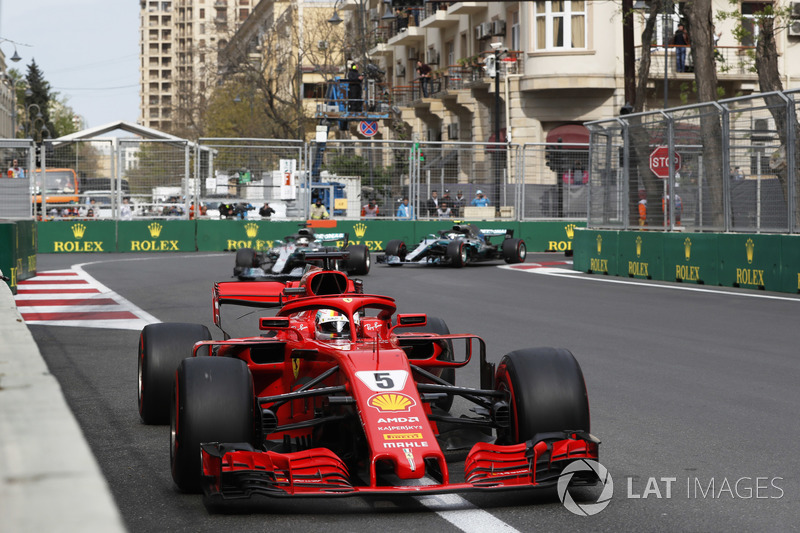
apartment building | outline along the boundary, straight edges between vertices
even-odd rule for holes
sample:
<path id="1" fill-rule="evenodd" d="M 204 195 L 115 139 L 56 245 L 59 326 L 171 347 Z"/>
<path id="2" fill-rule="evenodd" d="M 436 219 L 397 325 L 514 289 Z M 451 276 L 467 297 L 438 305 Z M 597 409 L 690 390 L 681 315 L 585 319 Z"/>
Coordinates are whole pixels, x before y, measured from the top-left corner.
<path id="1" fill-rule="evenodd" d="M 236 30 L 249 16 L 257 0 L 140 0 L 140 124 L 163 131 L 191 137 L 204 102 L 216 83 L 218 50 L 224 47 Z"/>

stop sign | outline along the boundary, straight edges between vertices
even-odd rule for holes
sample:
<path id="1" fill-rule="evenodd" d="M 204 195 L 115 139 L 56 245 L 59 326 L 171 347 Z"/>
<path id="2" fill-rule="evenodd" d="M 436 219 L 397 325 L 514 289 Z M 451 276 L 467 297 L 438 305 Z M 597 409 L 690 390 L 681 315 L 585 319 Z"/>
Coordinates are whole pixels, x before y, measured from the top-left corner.
<path id="1" fill-rule="evenodd" d="M 650 154 L 649 161 L 649 165 L 651 170 L 658 178 L 665 179 L 669 177 L 669 154 L 668 147 L 663 145 L 655 148 L 655 150 Z M 681 168 L 681 157 L 678 152 L 674 152 L 673 159 L 674 170 L 677 171 Z"/>

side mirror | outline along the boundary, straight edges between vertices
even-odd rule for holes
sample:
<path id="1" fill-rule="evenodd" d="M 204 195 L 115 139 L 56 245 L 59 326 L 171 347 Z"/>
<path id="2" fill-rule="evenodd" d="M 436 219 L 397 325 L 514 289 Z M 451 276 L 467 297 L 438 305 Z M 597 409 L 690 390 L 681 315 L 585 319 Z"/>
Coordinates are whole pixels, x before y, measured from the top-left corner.
<path id="1" fill-rule="evenodd" d="M 423 326 L 427 324 L 427 314 L 397 314 L 397 326 Z"/>
<path id="2" fill-rule="evenodd" d="M 290 329 L 290 319 L 287 317 L 261 317 L 259 320 L 259 330 L 285 330 Z"/>

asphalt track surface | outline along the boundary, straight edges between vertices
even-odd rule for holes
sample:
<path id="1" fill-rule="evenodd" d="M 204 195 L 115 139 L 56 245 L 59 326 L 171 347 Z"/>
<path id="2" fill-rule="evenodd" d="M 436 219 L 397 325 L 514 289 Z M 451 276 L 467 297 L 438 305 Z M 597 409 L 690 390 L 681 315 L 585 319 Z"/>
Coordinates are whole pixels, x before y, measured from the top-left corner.
<path id="1" fill-rule="evenodd" d="M 569 513 L 553 492 L 390 500 L 282 501 L 253 513 L 208 514 L 199 496 L 179 493 L 169 474 L 168 426 L 143 426 L 137 414 L 137 331 L 53 326 L 30 326 L 44 358 L 59 382 L 109 483 L 129 531 L 301 531 L 305 532 L 484 531 L 795 531 L 800 520 L 800 459 L 796 451 L 800 436 L 800 353 L 800 296 L 582 275 L 563 270 L 561 275 L 514 271 L 486 264 L 459 269 L 375 266 L 365 280 L 366 291 L 396 297 L 400 312 L 423 312 L 446 319 L 452 332 L 476 333 L 486 339 L 490 361 L 498 361 L 505 352 L 534 345 L 569 348 L 582 365 L 592 410 L 592 432 L 602 440 L 600 460 L 614 479 L 614 496 L 607 508 L 592 517 Z M 84 271 L 161 321 L 205 322 L 220 339 L 211 319 L 211 282 L 231 278 L 234 254 L 148 254 L 40 255 L 39 272 L 85 263 Z M 478 383 L 476 363 L 458 373 L 458 382 L 472 387 Z M 563 256 L 531 254 L 527 262 L 565 260 Z M 590 504 L 597 493 L 583 490 L 575 499 Z"/>

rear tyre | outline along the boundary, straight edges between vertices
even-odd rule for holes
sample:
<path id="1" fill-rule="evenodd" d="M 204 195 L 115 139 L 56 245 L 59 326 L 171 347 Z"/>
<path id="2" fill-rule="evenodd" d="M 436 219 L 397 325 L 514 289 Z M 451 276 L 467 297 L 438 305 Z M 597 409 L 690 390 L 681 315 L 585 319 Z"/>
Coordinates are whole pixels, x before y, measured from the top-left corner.
<path id="1" fill-rule="evenodd" d="M 368 275 L 371 264 L 370 250 L 364 245 L 350 245 L 347 249 L 350 254 L 347 263 L 349 273 L 355 275 Z"/>
<path id="2" fill-rule="evenodd" d="M 449 261 L 451 267 L 458 268 L 463 267 L 467 261 L 467 248 L 463 240 L 455 240 L 448 243 L 445 256 Z"/>
<path id="3" fill-rule="evenodd" d="M 440 335 L 449 335 L 450 331 L 445 321 L 441 318 L 428 316 L 426 325 L 418 328 L 403 328 L 403 331 L 423 333 L 434 333 Z M 452 385 L 456 384 L 455 368 L 449 367 L 442 370 L 440 377 Z M 449 411 L 452 406 L 454 396 L 449 394 L 446 398 L 433 402 L 437 407 L 445 411 Z M 452 341 L 447 341 L 448 351 L 442 359 L 446 361 L 454 361 L 453 346 Z"/>
<path id="4" fill-rule="evenodd" d="M 496 389 L 507 391 L 512 414 L 510 427 L 498 433 L 499 441 L 509 444 L 525 442 L 539 433 L 569 430 L 590 432 L 590 417 L 587 392 L 581 368 L 570 351 L 564 349 L 550 348 L 530 348 L 511 352 L 503 357 L 496 373 Z"/>
<path id="5" fill-rule="evenodd" d="M 523 263 L 526 259 L 527 253 L 526 246 L 523 240 L 519 239 L 504 239 L 502 246 L 502 254 L 505 262 L 510 264 Z"/>
<path id="6" fill-rule="evenodd" d="M 402 240 L 392 240 L 387 243 L 385 250 L 385 256 L 395 256 L 400 257 L 401 261 L 405 260 L 407 253 L 407 248 L 405 244 Z"/>
<path id="7" fill-rule="evenodd" d="M 179 364 L 184 358 L 192 357 L 192 348 L 196 342 L 211 340 L 211 335 L 207 327 L 199 324 L 181 323 L 162 323 L 146 325 L 140 335 L 138 359 L 138 406 L 140 417 L 145 424 L 169 424 L 170 401 L 174 375 Z"/>
<path id="8" fill-rule="evenodd" d="M 218 357 L 184 359 L 178 367 L 171 411 L 170 456 L 172 477 L 177 486 L 184 492 L 199 492 L 201 488 L 202 467 L 200 445 L 209 442 L 244 443 L 254 444 L 255 436 L 254 396 L 252 378 L 246 363 L 238 359 Z"/>

